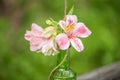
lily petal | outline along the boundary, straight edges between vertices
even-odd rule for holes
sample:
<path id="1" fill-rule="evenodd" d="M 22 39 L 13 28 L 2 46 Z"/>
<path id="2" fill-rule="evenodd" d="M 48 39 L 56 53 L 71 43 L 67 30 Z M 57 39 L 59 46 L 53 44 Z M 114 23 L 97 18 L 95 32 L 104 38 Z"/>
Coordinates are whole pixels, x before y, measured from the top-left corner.
<path id="1" fill-rule="evenodd" d="M 41 40 L 43 39 L 39 37 L 33 37 L 30 41 L 30 45 L 39 45 Z"/>
<path id="2" fill-rule="evenodd" d="M 50 47 L 50 45 L 49 47 L 46 43 L 42 48 L 42 50 L 41 48 L 42 53 L 46 54 L 46 53 Z"/>
<path id="3" fill-rule="evenodd" d="M 64 28 L 66 25 L 65 26 L 65 21 L 61 20 L 59 22 L 60 27 L 64 30 Z"/>
<path id="4" fill-rule="evenodd" d="M 32 37 L 31 32 L 32 31 L 26 31 L 25 38 L 26 40 L 30 41 Z"/>
<path id="5" fill-rule="evenodd" d="M 57 52 L 58 51 L 57 48 L 57 44 L 54 39 L 53 41 L 52 39 L 52 46 L 54 51 Z"/>
<path id="6" fill-rule="evenodd" d="M 42 27 L 38 26 L 37 24 L 33 23 L 31 28 L 33 29 L 31 30 L 34 35 L 37 36 L 41 35 L 43 30 Z"/>
<path id="7" fill-rule="evenodd" d="M 30 46 L 31 50 L 40 50 L 46 43 L 47 45 L 48 40 L 46 38 L 40 37 L 33 37 L 30 41 Z"/>
<path id="8" fill-rule="evenodd" d="M 73 36 L 82 37 L 84 38 L 89 36 L 91 33 L 91 31 L 86 27 L 84 23 L 77 23 L 75 26 L 74 30 L 73 31 Z"/>
<path id="9" fill-rule="evenodd" d="M 30 46 L 30 50 L 33 51 L 37 51 L 38 50 L 38 46 L 34 45 L 35 46 Z"/>
<path id="10" fill-rule="evenodd" d="M 69 25 L 77 23 L 77 19 L 76 15 L 67 15 L 65 18 L 66 25 Z"/>
<path id="11" fill-rule="evenodd" d="M 81 40 L 77 38 L 74 38 L 70 39 L 70 41 L 73 47 L 79 52 L 81 52 L 84 48 L 84 47 Z"/>
<path id="12" fill-rule="evenodd" d="M 63 33 L 59 34 L 58 34 L 55 39 L 58 44 L 60 48 L 60 49 L 64 50 L 68 49 L 70 44 L 69 39 L 67 35 Z"/>

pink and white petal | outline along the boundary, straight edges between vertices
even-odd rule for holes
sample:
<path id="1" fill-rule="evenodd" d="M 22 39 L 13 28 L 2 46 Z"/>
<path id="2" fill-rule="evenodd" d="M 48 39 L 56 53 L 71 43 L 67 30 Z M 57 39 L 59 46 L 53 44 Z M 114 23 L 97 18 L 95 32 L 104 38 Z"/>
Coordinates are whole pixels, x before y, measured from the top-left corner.
<path id="1" fill-rule="evenodd" d="M 81 52 L 84 48 L 84 47 L 81 40 L 77 38 L 74 38 L 70 39 L 70 41 L 73 47 L 79 52 Z"/>
<path id="2" fill-rule="evenodd" d="M 65 26 L 65 21 L 61 20 L 59 22 L 60 27 L 64 30 L 64 28 L 66 25 Z"/>
<path id="3" fill-rule="evenodd" d="M 59 34 L 58 34 L 55 39 L 56 43 L 57 42 L 60 49 L 65 50 L 69 48 L 70 44 L 70 43 L 69 39 L 67 35 L 63 33 Z"/>
<path id="4" fill-rule="evenodd" d="M 54 39 L 51 39 L 51 46 L 55 52 L 56 50 L 57 52 L 57 44 Z"/>
<path id="5" fill-rule="evenodd" d="M 36 45 L 32 46 L 34 45 L 30 46 L 30 50 L 33 51 L 37 51 L 38 50 L 38 46 Z"/>
<path id="6" fill-rule="evenodd" d="M 54 51 L 57 52 L 58 52 L 57 48 L 57 44 L 55 43 L 53 43 L 53 47 L 52 45 Z"/>
<path id="7" fill-rule="evenodd" d="M 32 46 L 36 45 L 39 45 L 42 40 L 42 38 L 40 37 L 32 37 L 32 39 L 30 41 L 30 45 L 34 45 Z"/>
<path id="8" fill-rule="evenodd" d="M 73 31 L 73 36 L 81 37 L 85 38 L 89 36 L 91 33 L 91 31 L 86 27 L 84 23 L 77 23 L 75 26 L 74 30 Z"/>
<path id="9" fill-rule="evenodd" d="M 31 32 L 32 31 L 26 31 L 26 32 L 25 36 L 24 36 L 26 40 L 30 41 L 32 37 Z"/>
<path id="10" fill-rule="evenodd" d="M 30 50 L 33 51 L 40 50 L 41 48 L 44 44 L 43 38 L 41 37 L 33 37 L 30 41 Z"/>
<path id="11" fill-rule="evenodd" d="M 46 43 L 45 46 L 44 44 L 41 50 L 42 53 L 44 54 L 48 51 L 49 47 Z"/>
<path id="12" fill-rule="evenodd" d="M 48 40 L 47 39 L 42 37 L 39 41 L 39 45 L 38 48 L 40 49 L 46 44 L 48 44 Z"/>
<path id="13" fill-rule="evenodd" d="M 74 16 L 74 22 L 77 23 L 78 22 L 77 17 L 76 15 L 72 15 Z"/>
<path id="14" fill-rule="evenodd" d="M 31 30 L 34 35 L 37 36 L 41 35 L 43 30 L 42 27 L 41 27 L 34 23 L 32 23 L 32 30 Z"/>
<path id="15" fill-rule="evenodd" d="M 76 15 L 67 15 L 65 18 L 66 25 L 74 24 L 77 23 L 77 19 Z"/>

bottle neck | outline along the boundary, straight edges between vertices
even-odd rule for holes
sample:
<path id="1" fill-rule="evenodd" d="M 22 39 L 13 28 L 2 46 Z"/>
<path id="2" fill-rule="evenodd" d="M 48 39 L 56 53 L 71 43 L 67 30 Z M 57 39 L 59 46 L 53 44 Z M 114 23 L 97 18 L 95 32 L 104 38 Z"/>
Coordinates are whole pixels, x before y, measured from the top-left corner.
<path id="1" fill-rule="evenodd" d="M 57 64 L 60 64 L 63 60 L 66 55 L 67 54 L 68 54 L 66 58 L 63 63 L 64 64 L 61 64 L 59 68 L 70 69 L 70 58 L 69 49 L 68 51 L 64 51 L 58 54 L 58 59 Z M 67 53 L 66 54 L 66 52 L 67 52 Z"/>

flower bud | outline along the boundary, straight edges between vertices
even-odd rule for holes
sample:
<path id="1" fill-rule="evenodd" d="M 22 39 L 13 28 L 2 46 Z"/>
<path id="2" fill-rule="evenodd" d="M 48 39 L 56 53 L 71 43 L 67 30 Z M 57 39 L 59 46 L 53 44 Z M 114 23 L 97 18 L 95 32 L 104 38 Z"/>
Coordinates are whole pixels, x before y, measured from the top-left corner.
<path id="1" fill-rule="evenodd" d="M 56 32 L 54 27 L 51 26 L 44 29 L 46 30 L 43 31 L 43 35 L 45 38 L 49 38 L 53 36 L 56 36 L 57 34 L 57 32 Z"/>
<path id="2" fill-rule="evenodd" d="M 50 25 L 54 25 L 52 21 L 50 20 L 46 20 L 46 24 Z"/>

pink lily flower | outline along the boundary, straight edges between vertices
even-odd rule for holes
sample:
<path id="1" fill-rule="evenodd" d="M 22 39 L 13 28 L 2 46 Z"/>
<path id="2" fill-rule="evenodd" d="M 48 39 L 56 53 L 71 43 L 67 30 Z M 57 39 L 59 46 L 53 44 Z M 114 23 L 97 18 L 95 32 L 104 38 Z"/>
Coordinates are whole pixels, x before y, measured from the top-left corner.
<path id="1" fill-rule="evenodd" d="M 74 15 L 67 15 L 65 18 L 65 20 L 60 20 L 59 23 L 60 27 L 65 31 L 65 33 L 61 33 L 56 36 L 56 39 L 55 39 L 58 44 L 59 48 L 63 50 L 65 50 L 69 48 L 70 44 L 70 42 L 72 46 L 79 52 L 83 50 L 84 48 L 84 47 L 81 40 L 80 41 L 79 37 L 84 38 L 88 37 L 91 33 L 91 32 L 84 24 L 84 23 L 79 22 L 78 24 L 77 21 L 77 17 Z"/>
<path id="2" fill-rule="evenodd" d="M 42 27 L 38 26 L 37 24 L 33 23 L 31 29 L 31 31 L 26 31 L 25 38 L 26 40 L 30 41 L 30 50 L 32 51 L 36 51 L 40 49 L 41 49 L 41 48 L 43 44 L 43 43 L 40 42 L 44 42 L 46 40 L 43 36 L 42 38 L 42 34 L 43 30 Z"/>
<path id="3" fill-rule="evenodd" d="M 31 31 L 26 31 L 25 38 L 26 40 L 30 41 L 30 50 L 33 51 L 39 51 L 43 53 L 45 55 L 54 55 L 58 53 L 57 47 L 57 43 L 55 42 L 55 38 L 52 36 L 54 32 L 54 27 L 48 27 L 44 30 L 43 31 L 42 27 L 38 26 L 37 24 L 33 23 L 31 29 Z"/>

